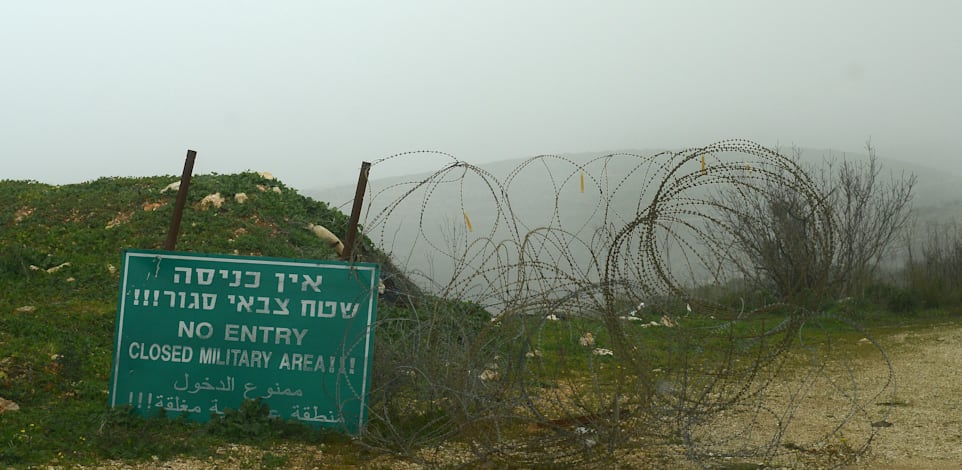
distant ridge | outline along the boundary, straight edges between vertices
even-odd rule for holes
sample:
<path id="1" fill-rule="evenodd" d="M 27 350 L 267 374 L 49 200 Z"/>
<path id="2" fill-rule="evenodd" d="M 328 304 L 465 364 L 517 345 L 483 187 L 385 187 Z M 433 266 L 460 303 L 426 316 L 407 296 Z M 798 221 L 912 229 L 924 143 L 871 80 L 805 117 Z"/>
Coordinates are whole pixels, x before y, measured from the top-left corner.
<path id="1" fill-rule="evenodd" d="M 914 174 L 919 178 L 915 190 L 915 207 L 922 211 L 934 206 L 962 204 L 962 170 L 950 167 L 935 167 L 920 163 L 879 156 L 878 160 L 882 165 L 882 178 L 886 181 L 889 175 Z M 328 202 L 343 209 L 354 197 L 355 185 L 327 186 L 301 189 L 301 193 L 315 199 Z M 851 152 L 827 149 L 801 148 L 801 161 L 807 164 L 818 165 L 826 159 L 849 159 L 855 161 L 866 161 L 868 157 L 867 153 Z M 665 151 L 665 149 L 624 149 L 609 151 L 566 153 L 557 155 L 566 159 L 581 163 L 600 156 L 623 153 L 647 156 L 654 155 Z M 531 157 L 499 160 L 483 163 L 469 162 L 501 179 Z M 377 166 L 372 168 L 371 179 L 375 187 L 385 187 L 397 183 L 420 180 L 429 176 L 432 172 L 422 172 L 391 176 L 379 176 Z M 784 155 L 792 155 L 793 149 L 789 147 L 781 147 L 780 152 Z M 439 163 L 438 170 L 444 166 Z"/>

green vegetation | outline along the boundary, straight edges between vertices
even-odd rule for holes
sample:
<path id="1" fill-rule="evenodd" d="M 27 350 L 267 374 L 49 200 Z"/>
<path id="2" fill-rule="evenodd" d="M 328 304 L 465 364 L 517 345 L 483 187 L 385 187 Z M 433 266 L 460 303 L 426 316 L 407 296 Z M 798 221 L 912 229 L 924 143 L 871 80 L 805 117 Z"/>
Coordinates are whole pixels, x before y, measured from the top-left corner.
<path id="1" fill-rule="evenodd" d="M 268 446 L 281 442 L 348 444 L 344 437 L 269 418 L 258 402 L 250 402 L 204 425 L 178 419 L 142 419 L 126 409 L 106 408 L 121 251 L 126 247 L 160 249 L 166 237 L 177 191 L 163 191 L 176 177 L 104 178 L 83 184 L 52 186 L 34 182 L 0 181 L 0 316 L 0 396 L 17 404 L 21 410 L 0 414 L 0 461 L 3 465 L 88 464 L 104 459 L 144 460 L 182 455 L 199 457 L 212 456 L 217 447 L 229 442 Z M 334 259 L 335 252 L 306 229 L 308 223 L 320 224 L 342 234 L 348 218 L 337 210 L 299 195 L 281 183 L 250 173 L 234 175 L 198 175 L 193 178 L 177 247 L 179 251 L 273 256 L 303 259 Z M 218 192 L 225 201 L 219 206 L 202 202 L 204 197 Z M 263 467 L 282 465 L 283 458 L 274 456 L 259 463 Z"/>
<path id="2" fill-rule="evenodd" d="M 775 345 L 761 335 L 792 315 L 772 307 L 730 327 L 726 318 L 714 318 L 697 310 L 686 315 L 684 303 L 655 304 L 637 312 L 638 320 L 613 322 L 611 314 L 550 320 L 541 315 L 506 317 L 494 323 L 480 305 L 423 295 L 365 238 L 361 242 L 361 256 L 383 263 L 392 277 L 396 297 L 379 308 L 376 362 L 372 377 L 370 423 L 362 446 L 337 433 L 319 431 L 269 417 L 265 404 L 252 400 L 203 425 L 175 416 L 140 417 L 125 408 L 109 409 L 107 403 L 120 260 L 123 248 L 160 248 L 166 236 L 177 192 L 161 190 L 179 178 L 169 177 L 105 178 L 78 185 L 52 186 L 34 182 L 0 181 L 0 380 L 0 396 L 19 405 L 20 411 L 0 413 L 0 466 L 87 465 L 106 459 L 140 462 L 184 456 L 206 459 L 226 458 L 217 450 L 233 443 L 254 446 L 265 451 L 249 465 L 268 469 L 290 465 L 292 455 L 274 450 L 281 445 L 324 445 L 346 465 L 362 463 L 372 448 L 410 456 L 419 449 L 451 439 L 494 439 L 488 423 L 474 418 L 498 411 L 509 391 L 500 384 L 520 384 L 533 404 L 570 393 L 574 407 L 544 408 L 547 420 L 602 411 L 627 388 L 649 387 L 666 377 L 655 371 L 702 370 L 737 367 L 733 358 L 757 356 Z M 335 252 L 306 228 L 309 223 L 320 224 L 341 235 L 348 220 L 344 214 L 254 173 L 194 176 L 177 248 L 188 252 L 254 255 L 308 259 L 334 259 Z M 838 318 L 852 319 L 871 330 L 946 320 L 961 310 L 957 286 L 930 282 L 953 268 L 914 261 L 912 282 L 893 284 L 877 282 L 852 299 L 823 302 L 824 311 L 834 315 L 813 318 L 791 340 L 821 339 L 828 335 L 853 345 L 863 334 Z M 771 295 L 732 287 L 699 294 L 733 306 L 745 300 L 748 311 L 773 303 Z M 595 353 L 595 349 L 638 350 L 644 364 Z M 657 326 L 666 315 L 685 325 L 685 329 Z M 204 197 L 218 192 L 224 201 L 220 206 L 203 202 Z M 510 437 L 524 433 L 520 428 L 496 431 Z"/>

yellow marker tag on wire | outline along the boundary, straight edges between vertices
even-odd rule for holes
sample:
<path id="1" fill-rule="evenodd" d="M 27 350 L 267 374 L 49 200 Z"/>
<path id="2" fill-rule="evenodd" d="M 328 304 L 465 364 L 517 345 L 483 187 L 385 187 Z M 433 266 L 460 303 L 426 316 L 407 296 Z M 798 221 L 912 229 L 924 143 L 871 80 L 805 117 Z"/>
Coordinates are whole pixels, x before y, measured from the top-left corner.
<path id="1" fill-rule="evenodd" d="M 706 173 L 706 164 L 705 155 L 702 155 L 701 158 L 701 171 L 704 176 Z"/>
<path id="2" fill-rule="evenodd" d="M 470 220 L 466 212 L 463 213 L 466 225 L 469 231 L 469 232 L 473 232 L 473 228 Z"/>
<path id="3" fill-rule="evenodd" d="M 583 193 L 585 192 L 585 176 L 583 170 L 580 174 L 580 192 Z"/>

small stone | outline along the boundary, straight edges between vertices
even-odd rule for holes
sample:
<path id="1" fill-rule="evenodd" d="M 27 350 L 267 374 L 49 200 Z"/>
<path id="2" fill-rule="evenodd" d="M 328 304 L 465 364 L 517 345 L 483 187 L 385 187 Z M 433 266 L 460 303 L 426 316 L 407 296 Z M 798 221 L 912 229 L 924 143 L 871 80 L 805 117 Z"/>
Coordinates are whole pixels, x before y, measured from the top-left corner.
<path id="1" fill-rule="evenodd" d="M 483 381 L 487 381 L 498 380 L 499 376 L 498 372 L 489 369 L 485 369 L 478 377 Z"/>
<path id="2" fill-rule="evenodd" d="M 46 269 L 46 272 L 51 274 L 57 272 L 63 268 L 66 267 L 70 266 L 70 262 L 66 262 L 56 266 Z"/>
<path id="3" fill-rule="evenodd" d="M 142 207 L 144 211 L 150 212 L 164 206 L 166 204 L 159 202 L 145 202 Z"/>
<path id="4" fill-rule="evenodd" d="M 219 192 L 212 194 L 208 195 L 203 198 L 200 203 L 202 208 L 212 205 L 216 208 L 220 208 L 223 204 L 225 200 Z"/>
<path id="5" fill-rule="evenodd" d="M 7 412 L 19 411 L 20 409 L 18 404 L 10 400 L 0 397 L 0 414 Z"/>

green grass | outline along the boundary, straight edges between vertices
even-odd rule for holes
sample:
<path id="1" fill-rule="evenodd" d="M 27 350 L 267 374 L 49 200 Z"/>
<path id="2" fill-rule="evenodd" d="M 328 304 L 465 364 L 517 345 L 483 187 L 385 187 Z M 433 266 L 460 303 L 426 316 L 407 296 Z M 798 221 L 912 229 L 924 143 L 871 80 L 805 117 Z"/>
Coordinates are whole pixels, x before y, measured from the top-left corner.
<path id="1" fill-rule="evenodd" d="M 65 301 L 39 305 L 35 312 L 10 314 L 9 303 L 4 306 L 0 321 L 0 355 L 3 359 L 0 395 L 19 403 L 21 411 L 2 414 L 0 425 L 0 462 L 10 465 L 35 465 L 52 461 L 89 464 L 104 459 L 144 460 L 156 455 L 162 458 L 177 455 L 207 456 L 217 445 L 227 442 L 250 442 L 265 446 L 284 440 L 299 439 L 304 442 L 321 442 L 329 438 L 298 424 L 269 421 L 266 417 L 243 409 L 205 425 L 189 423 L 181 419 L 142 419 L 124 408 L 110 409 L 106 407 L 114 317 L 111 305 L 92 301 Z"/>
<path id="2" fill-rule="evenodd" d="M 218 447 L 233 441 L 268 448 L 279 442 L 328 443 L 350 446 L 344 437 L 269 418 L 260 408 L 242 409 L 206 424 L 191 423 L 177 417 L 143 419 L 122 408 L 109 410 L 107 392 L 112 353 L 119 267 L 123 248 L 161 248 L 166 237 L 176 193 L 159 191 L 178 177 L 106 178 L 78 185 L 51 186 L 33 182 L 0 181 L 0 329 L 0 397 L 16 402 L 21 410 L 0 415 L 0 465 L 91 464 L 104 459 L 138 461 L 176 456 L 210 457 Z M 335 253 L 306 229 L 308 223 L 322 224 L 341 234 L 348 220 L 345 215 L 252 172 L 235 175 L 202 175 L 194 176 L 177 247 L 179 251 L 250 254 L 305 259 L 333 259 Z M 217 191 L 228 201 L 220 208 L 201 206 L 200 199 Z M 261 467 L 283 466 L 284 457 L 265 454 Z M 244 191 L 249 199 L 242 205 L 232 197 Z"/>

